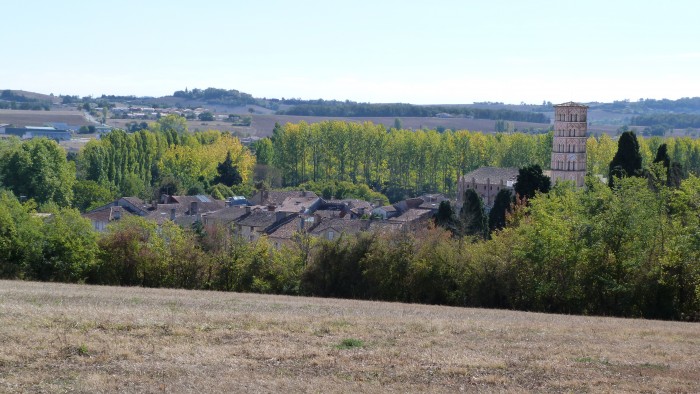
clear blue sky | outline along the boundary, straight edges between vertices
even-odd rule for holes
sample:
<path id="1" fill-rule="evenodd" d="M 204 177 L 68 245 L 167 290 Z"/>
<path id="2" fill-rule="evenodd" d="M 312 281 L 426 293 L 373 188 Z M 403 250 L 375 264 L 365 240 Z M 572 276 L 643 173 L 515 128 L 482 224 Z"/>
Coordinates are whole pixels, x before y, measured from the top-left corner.
<path id="1" fill-rule="evenodd" d="M 464 103 L 479 101 L 527 102 L 600 101 L 646 98 L 675 98 L 700 95 L 700 2 L 696 1 L 438 1 L 161 1 L 7 1 L 3 1 L 0 41 L 0 89 L 21 89 L 45 93 L 86 95 L 121 94 L 160 96 L 188 87 L 237 89 L 260 97 L 347 99 L 367 102 Z"/>

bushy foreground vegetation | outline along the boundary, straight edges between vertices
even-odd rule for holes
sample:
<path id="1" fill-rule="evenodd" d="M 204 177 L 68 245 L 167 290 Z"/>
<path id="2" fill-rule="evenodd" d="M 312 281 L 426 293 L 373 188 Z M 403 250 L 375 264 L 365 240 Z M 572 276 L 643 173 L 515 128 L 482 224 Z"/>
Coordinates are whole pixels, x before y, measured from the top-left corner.
<path id="1" fill-rule="evenodd" d="M 414 232 L 344 236 L 334 241 L 316 240 L 304 235 L 297 237 L 293 245 L 276 251 L 264 238 L 253 244 L 229 237 L 222 227 L 183 229 L 167 221 L 161 228 L 139 218 L 123 219 L 100 238 L 91 232 L 89 223 L 71 209 L 56 210 L 50 218 L 35 217 L 30 208 L 19 203 L 8 193 L 2 194 L 0 248 L 3 277 L 157 287 L 172 287 L 353 298 L 531 310 L 552 312 L 696 320 L 700 318 L 700 219 L 698 215 L 700 196 L 700 179 L 692 176 L 674 190 L 661 183 L 650 189 L 648 178 L 624 178 L 612 189 L 590 177 L 586 190 L 562 184 L 518 207 L 510 216 L 507 228 L 493 233 L 490 239 L 459 237 L 437 227 Z"/>

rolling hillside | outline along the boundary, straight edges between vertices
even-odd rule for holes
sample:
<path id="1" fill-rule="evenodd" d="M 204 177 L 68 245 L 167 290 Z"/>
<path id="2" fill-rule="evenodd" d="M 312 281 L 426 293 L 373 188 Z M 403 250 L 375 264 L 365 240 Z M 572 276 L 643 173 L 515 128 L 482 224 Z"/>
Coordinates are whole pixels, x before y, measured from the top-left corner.
<path id="1" fill-rule="evenodd" d="M 699 392 L 700 326 L 690 323 L 557 315 L 391 303 L 178 290 L 104 287 L 11 281 L 0 281 L 0 392 L 435 392 L 484 391 L 587 392 Z"/>

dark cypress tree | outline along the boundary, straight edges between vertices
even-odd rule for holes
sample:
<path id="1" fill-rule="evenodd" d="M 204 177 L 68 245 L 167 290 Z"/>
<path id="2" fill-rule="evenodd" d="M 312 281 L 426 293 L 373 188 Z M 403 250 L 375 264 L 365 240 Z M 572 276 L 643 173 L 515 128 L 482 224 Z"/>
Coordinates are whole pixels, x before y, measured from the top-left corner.
<path id="1" fill-rule="evenodd" d="M 521 197 L 526 197 L 530 199 L 535 196 L 536 190 L 545 193 L 549 192 L 551 185 L 551 181 L 549 177 L 543 174 L 543 172 L 540 166 L 536 164 L 519 169 L 519 173 L 517 178 L 517 182 L 514 187 L 515 193 Z"/>
<path id="2" fill-rule="evenodd" d="M 242 178 L 239 172 L 237 167 L 233 163 L 230 151 L 229 151 L 225 160 L 217 166 L 218 176 L 215 176 L 214 183 L 221 183 L 229 187 L 242 183 Z"/>
<path id="3" fill-rule="evenodd" d="M 656 156 L 653 162 L 654 163 L 659 163 L 659 162 L 663 163 L 663 164 L 665 168 L 669 168 L 671 160 L 668 154 L 667 149 L 667 144 L 665 143 L 658 147 Z"/>
<path id="4" fill-rule="evenodd" d="M 482 238 L 486 238 L 488 228 L 486 215 L 485 215 L 483 202 L 479 195 L 472 189 L 467 189 L 464 198 L 464 202 L 459 214 L 459 225 L 461 235 L 470 236 L 477 236 Z"/>
<path id="5" fill-rule="evenodd" d="M 681 164 L 677 162 L 672 162 L 669 168 L 668 167 L 668 172 L 667 185 L 672 188 L 679 188 L 681 184 L 681 180 L 683 179 L 683 173 Z"/>
<path id="6" fill-rule="evenodd" d="M 437 213 L 435 215 L 434 220 L 436 225 L 444 228 L 449 230 L 455 235 L 457 231 L 457 220 L 458 220 L 450 202 L 446 200 L 440 203 Z"/>
<path id="7" fill-rule="evenodd" d="M 667 173 L 667 186 L 673 188 L 679 188 L 683 176 L 681 164 L 677 162 L 672 162 L 668 154 L 667 149 L 667 144 L 664 143 L 658 148 L 654 163 L 662 163 Z"/>
<path id="8" fill-rule="evenodd" d="M 489 213 L 489 228 L 490 232 L 504 228 L 506 225 L 506 213 L 510 211 L 513 200 L 512 192 L 508 189 L 501 189 L 496 196 L 493 207 Z"/>
<path id="9" fill-rule="evenodd" d="M 643 175 L 642 170 L 642 157 L 639 150 L 639 145 L 635 134 L 631 131 L 623 132 L 618 141 L 618 149 L 614 157 L 609 166 L 609 186 L 612 187 L 616 177 L 638 176 Z"/>

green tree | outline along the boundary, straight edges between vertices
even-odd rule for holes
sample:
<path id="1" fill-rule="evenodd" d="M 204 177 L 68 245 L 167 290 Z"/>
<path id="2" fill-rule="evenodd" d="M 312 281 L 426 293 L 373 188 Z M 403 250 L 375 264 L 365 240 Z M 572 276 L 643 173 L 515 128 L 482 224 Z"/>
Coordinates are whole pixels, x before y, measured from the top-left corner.
<path id="1" fill-rule="evenodd" d="M 113 200 L 115 196 L 111 189 L 103 186 L 92 180 L 79 180 L 74 184 L 73 189 L 74 197 L 73 202 L 73 206 L 82 212 L 84 212 L 95 207 L 106 204 Z"/>
<path id="2" fill-rule="evenodd" d="M 271 138 L 262 138 L 262 139 L 255 141 L 252 146 L 255 152 L 257 164 L 267 165 L 272 164 L 273 160 L 274 149 Z"/>
<path id="3" fill-rule="evenodd" d="M 69 282 L 83 281 L 87 279 L 93 267 L 98 252 L 96 235 L 89 220 L 82 217 L 77 210 L 69 208 L 62 208 L 52 212 L 43 225 L 44 240 L 43 244 L 42 259 L 31 266 L 32 277 L 41 280 Z"/>
<path id="4" fill-rule="evenodd" d="M 520 168 L 517 178 L 517 181 L 514 187 L 515 193 L 521 197 L 525 197 L 529 199 L 533 198 L 537 191 L 544 193 L 549 192 L 551 185 L 551 181 L 549 177 L 543 174 L 542 168 L 536 164 L 526 167 Z"/>
<path id="5" fill-rule="evenodd" d="M 160 127 L 162 131 L 169 132 L 171 131 L 177 134 L 185 134 L 188 130 L 187 125 L 187 121 L 184 117 L 172 114 L 160 118 L 157 123 Z"/>
<path id="6" fill-rule="evenodd" d="M 642 157 L 640 153 L 640 148 L 635 133 L 631 131 L 623 132 L 618 141 L 618 149 L 615 155 L 609 165 L 608 180 L 609 186 L 612 187 L 616 178 L 641 175 L 642 167 Z"/>
<path id="7" fill-rule="evenodd" d="M 212 113 L 207 111 L 208 112 L 203 112 L 198 115 L 199 120 L 204 121 L 214 121 L 215 118 L 214 117 Z"/>
<path id="8" fill-rule="evenodd" d="M 28 269 L 33 263 L 41 261 L 44 242 L 43 226 L 45 222 L 35 214 L 34 207 L 31 203 L 21 204 L 10 191 L 0 190 L 0 277 L 7 278 L 33 278 Z"/>
<path id="9" fill-rule="evenodd" d="M 52 202 L 62 206 L 70 206 L 73 196 L 73 185 L 75 181 L 75 170 L 74 163 L 67 161 L 65 151 L 55 141 L 42 138 L 25 141 L 11 151 L 7 152 L 0 164 L 0 178 L 5 186 L 11 190 L 17 195 L 33 199 L 40 204 Z"/>
<path id="10" fill-rule="evenodd" d="M 481 238 L 486 238 L 488 230 L 487 217 L 485 214 L 483 202 L 480 196 L 472 189 L 467 189 L 464 196 L 464 202 L 459 213 L 459 224 L 461 235 L 466 236 L 475 236 Z"/>

